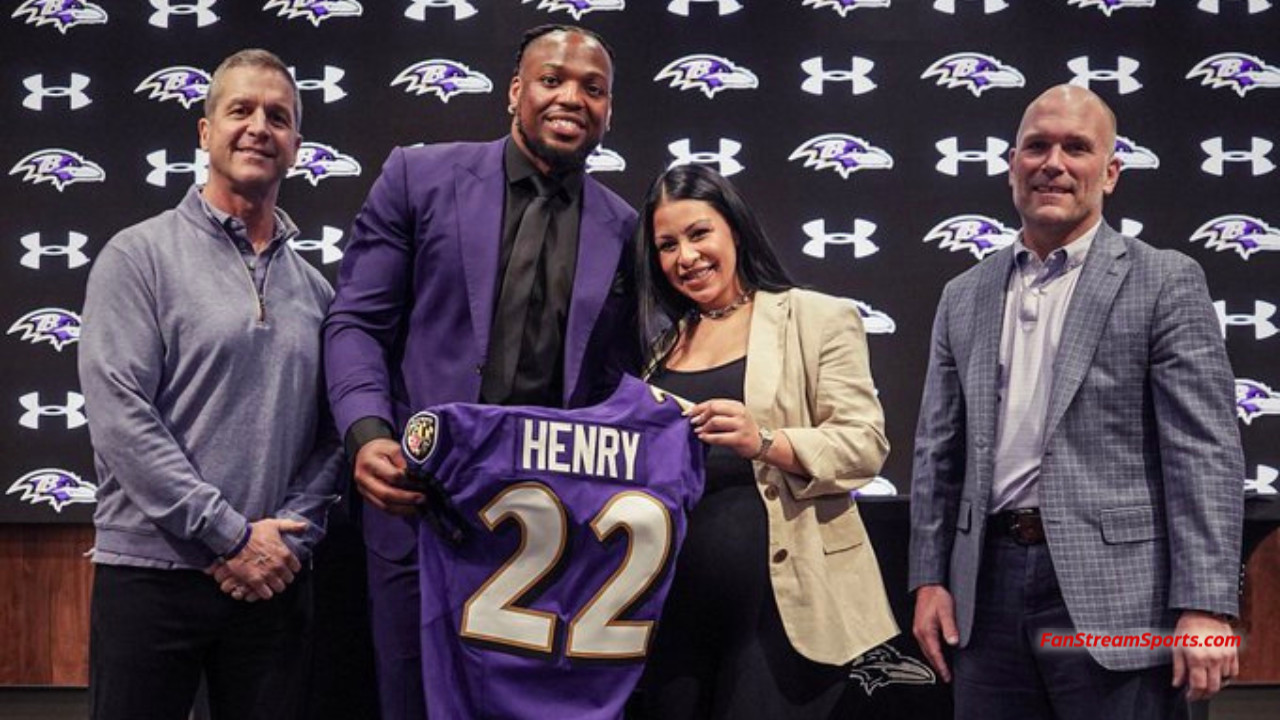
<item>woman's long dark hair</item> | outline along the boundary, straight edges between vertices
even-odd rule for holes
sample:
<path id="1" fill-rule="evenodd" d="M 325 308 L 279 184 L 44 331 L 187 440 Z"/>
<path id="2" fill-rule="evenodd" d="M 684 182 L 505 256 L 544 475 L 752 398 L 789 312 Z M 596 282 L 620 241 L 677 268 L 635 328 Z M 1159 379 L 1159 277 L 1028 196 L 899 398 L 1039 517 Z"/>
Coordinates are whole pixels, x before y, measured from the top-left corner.
<path id="1" fill-rule="evenodd" d="M 733 234 L 737 257 L 737 276 L 744 290 L 784 291 L 796 286 L 774 252 L 759 221 L 739 192 L 727 179 L 710 167 L 698 164 L 687 164 L 667 170 L 654 181 L 646 197 L 641 214 L 639 239 L 637 243 L 636 272 L 641 347 L 647 349 L 646 361 L 658 360 L 670 350 L 679 320 L 697 312 L 696 304 L 671 286 L 661 269 L 655 243 L 654 214 L 660 204 L 682 200 L 705 201 L 723 217 Z"/>

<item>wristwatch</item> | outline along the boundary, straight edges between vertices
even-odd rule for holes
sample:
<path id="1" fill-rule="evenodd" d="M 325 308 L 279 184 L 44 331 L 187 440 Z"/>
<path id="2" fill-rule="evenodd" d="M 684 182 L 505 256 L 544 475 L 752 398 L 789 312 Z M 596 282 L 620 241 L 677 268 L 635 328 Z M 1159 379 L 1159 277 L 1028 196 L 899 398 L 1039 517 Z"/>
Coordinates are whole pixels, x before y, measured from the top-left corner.
<path id="1" fill-rule="evenodd" d="M 758 431 L 760 440 L 760 447 L 756 454 L 751 457 L 751 461 L 761 461 L 766 455 L 770 449 L 774 441 L 774 436 L 772 431 L 761 426 Z"/>

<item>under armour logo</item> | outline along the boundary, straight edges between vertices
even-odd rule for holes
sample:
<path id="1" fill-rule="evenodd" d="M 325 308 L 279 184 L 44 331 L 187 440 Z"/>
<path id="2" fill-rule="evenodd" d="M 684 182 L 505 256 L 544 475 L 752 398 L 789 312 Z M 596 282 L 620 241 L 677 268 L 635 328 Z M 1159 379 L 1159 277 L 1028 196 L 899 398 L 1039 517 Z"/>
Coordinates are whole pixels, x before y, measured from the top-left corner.
<path id="1" fill-rule="evenodd" d="M 90 77 L 77 73 L 71 73 L 68 86 L 44 86 L 43 73 L 38 73 L 27 77 L 23 81 L 23 85 L 29 91 L 22 102 L 23 106 L 31 110 L 40 111 L 44 110 L 44 101 L 48 98 L 68 98 L 71 110 L 77 110 L 86 106 L 93 101 L 84 91 L 90 83 Z"/>
<path id="2" fill-rule="evenodd" d="M 426 20 L 426 8 L 453 8 L 454 20 L 461 20 L 469 18 L 478 12 L 474 5 L 467 0 L 413 0 L 405 11 L 404 16 L 410 19 L 422 22 Z"/>
<path id="3" fill-rule="evenodd" d="M 328 265 L 338 261 L 343 257 L 343 253 L 338 244 L 343 239 L 343 233 L 341 229 L 326 225 L 322 227 L 321 239 L 305 239 L 295 238 L 287 243 L 295 250 L 301 252 L 320 251 L 321 264 Z"/>
<path id="4" fill-rule="evenodd" d="M 1270 8 L 1273 4 L 1267 0 L 1247 0 L 1247 9 L 1249 14 L 1254 14 L 1262 12 Z M 1220 13 L 1221 0 L 1200 0 L 1197 4 L 1197 8 L 1207 13 L 1216 14 Z"/>
<path id="5" fill-rule="evenodd" d="M 218 0 L 195 0 L 189 3 L 172 3 L 167 0 L 150 0 L 150 4 L 155 8 L 149 19 L 149 24 L 156 27 L 168 29 L 171 17 L 177 15 L 195 15 L 197 27 L 204 27 L 218 21 L 220 17 L 211 10 Z"/>
<path id="6" fill-rule="evenodd" d="M 1120 222 L 1120 234 L 1134 238 L 1138 238 L 1144 227 L 1143 223 L 1139 221 L 1127 218 L 1122 218 Z"/>
<path id="7" fill-rule="evenodd" d="M 42 244 L 40 233 L 30 233 L 23 236 L 20 240 L 21 245 L 27 250 L 20 260 L 20 264 L 28 268 L 37 270 L 41 269 L 43 257 L 65 257 L 69 270 L 80 267 L 89 263 L 89 256 L 82 251 L 88 242 L 88 237 L 80 232 L 68 232 L 68 240 L 65 245 L 53 244 Z"/>
<path id="8" fill-rule="evenodd" d="M 340 87 L 338 83 L 344 78 L 346 72 L 342 68 L 325 65 L 322 79 L 297 79 L 296 67 L 290 67 L 289 72 L 295 78 L 295 82 L 299 90 L 306 91 L 322 91 L 323 102 L 327 104 L 340 100 L 347 96 L 347 92 Z"/>
<path id="9" fill-rule="evenodd" d="M 85 403 L 83 395 L 79 393 L 67 391 L 65 405 L 41 405 L 39 392 L 33 392 L 25 394 L 18 399 L 19 404 L 25 409 L 19 420 L 19 425 L 32 429 L 40 429 L 42 417 L 63 417 L 67 429 L 74 429 L 86 424 L 86 417 L 82 411 Z"/>
<path id="10" fill-rule="evenodd" d="M 1225 301 L 1218 300 L 1213 303 L 1214 308 L 1219 320 L 1221 331 L 1225 339 L 1228 326 L 1235 326 L 1252 327 L 1255 340 L 1262 340 L 1273 336 L 1280 332 L 1271 320 L 1275 315 L 1277 309 L 1275 305 L 1264 301 L 1255 300 L 1253 314 L 1243 313 L 1227 314 Z"/>
<path id="11" fill-rule="evenodd" d="M 618 152 L 600 145 L 595 148 L 588 156 L 585 162 L 585 169 L 586 173 L 605 172 L 623 172 L 626 168 L 626 162 L 622 155 Z"/>
<path id="12" fill-rule="evenodd" d="M 854 259 L 860 259 L 878 252 L 879 248 L 872 240 L 871 236 L 878 227 L 875 223 L 855 217 L 853 232 L 827 232 L 824 218 L 806 222 L 801 229 L 810 239 L 803 245 L 802 252 L 812 257 L 825 258 L 828 245 L 852 245 Z"/>
<path id="13" fill-rule="evenodd" d="M 955 176 L 959 175 L 959 166 L 961 162 L 974 163 L 984 163 L 987 175 L 992 176 L 1007 172 L 1009 168 L 1005 155 L 1009 147 L 1008 142 L 998 138 L 987 136 L 985 150 L 959 150 L 957 137 L 953 136 L 937 141 L 934 145 L 942 157 L 935 166 L 937 171 L 946 175 Z"/>
<path id="14" fill-rule="evenodd" d="M 850 70 L 828 70 L 824 68 L 824 60 L 821 56 L 808 59 L 801 63 L 801 67 L 808 77 L 801 84 L 802 92 L 822 96 L 826 82 L 850 82 L 853 96 L 873 91 L 878 85 L 868 77 L 875 64 L 872 60 L 856 56 L 850 57 Z"/>
<path id="15" fill-rule="evenodd" d="M 1275 486 L 1275 482 L 1280 476 L 1280 471 L 1272 467 L 1260 464 L 1255 467 L 1255 478 L 1244 478 L 1244 492 L 1251 492 L 1261 495 L 1273 495 L 1280 494 Z"/>
<path id="16" fill-rule="evenodd" d="M 984 14 L 992 14 L 1007 8 L 1009 4 L 1004 0 L 982 0 Z M 933 8 L 938 11 L 948 14 L 955 14 L 957 4 L 957 0 L 936 0 L 933 4 Z"/>
<path id="17" fill-rule="evenodd" d="M 147 154 L 146 159 L 153 169 L 146 176 L 146 183 L 160 187 L 166 187 L 168 174 L 193 173 L 195 184 L 202 184 L 206 182 L 208 174 L 208 153 L 200 148 L 194 151 L 192 162 L 180 162 L 168 163 L 167 150 L 161 149 Z"/>
<path id="18" fill-rule="evenodd" d="M 677 15 L 687 17 L 690 13 L 690 7 L 692 3 L 705 4 L 713 4 L 717 5 L 718 15 L 721 16 L 729 15 L 742 9 L 742 4 L 736 0 L 671 0 L 667 6 L 668 12 Z"/>
<path id="19" fill-rule="evenodd" d="M 1249 163 L 1252 176 L 1264 175 L 1271 172 L 1276 166 L 1267 156 L 1274 146 L 1274 142 L 1258 137 L 1251 137 L 1250 150 L 1224 150 L 1223 137 L 1219 136 L 1202 141 L 1201 147 L 1208 157 L 1201 163 L 1201 169 L 1206 173 L 1217 176 L 1223 176 L 1225 163 Z"/>
<path id="20" fill-rule="evenodd" d="M 1091 83 L 1100 82 L 1116 82 L 1118 92 L 1122 95 L 1134 92 L 1143 87 L 1142 83 L 1132 76 L 1140 68 L 1140 61 L 1120 55 L 1117 60 L 1117 65 L 1115 69 L 1095 69 L 1091 67 L 1091 59 L 1086 56 L 1080 56 L 1069 61 L 1066 66 L 1075 74 L 1069 83 L 1091 89 Z"/>
<path id="21" fill-rule="evenodd" d="M 720 174 L 726 177 L 731 176 L 743 170 L 745 166 L 735 159 L 742 146 L 740 142 L 731 139 L 721 138 L 718 142 L 718 151 L 713 152 L 709 151 L 692 152 L 690 140 L 684 139 L 673 142 L 668 145 L 669 152 L 676 158 L 668 165 L 668 169 L 679 166 L 693 163 L 711 165 L 716 165 Z"/>

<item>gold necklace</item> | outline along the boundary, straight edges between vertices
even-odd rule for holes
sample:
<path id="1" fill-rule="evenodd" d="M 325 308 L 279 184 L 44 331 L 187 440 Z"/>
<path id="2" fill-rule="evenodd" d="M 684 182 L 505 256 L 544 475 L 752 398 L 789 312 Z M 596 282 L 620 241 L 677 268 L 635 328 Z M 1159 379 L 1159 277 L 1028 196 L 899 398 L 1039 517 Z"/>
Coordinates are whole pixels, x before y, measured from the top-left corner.
<path id="1" fill-rule="evenodd" d="M 734 313 L 736 310 L 750 302 L 754 294 L 754 290 L 745 292 L 730 304 L 724 307 L 706 311 L 699 310 L 698 315 L 701 319 L 714 320 L 720 320 Z"/>

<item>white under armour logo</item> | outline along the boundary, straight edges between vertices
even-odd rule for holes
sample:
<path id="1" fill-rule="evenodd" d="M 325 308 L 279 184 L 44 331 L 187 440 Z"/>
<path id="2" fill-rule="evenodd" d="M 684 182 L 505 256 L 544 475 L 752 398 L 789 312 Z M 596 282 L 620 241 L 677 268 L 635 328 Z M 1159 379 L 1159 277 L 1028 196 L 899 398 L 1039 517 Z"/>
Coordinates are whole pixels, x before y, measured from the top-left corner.
<path id="1" fill-rule="evenodd" d="M 1228 326 L 1252 327 L 1255 340 L 1262 340 L 1273 336 L 1280 332 L 1271 320 L 1275 316 L 1277 308 L 1274 304 L 1259 300 L 1254 300 L 1254 313 L 1227 313 L 1225 301 L 1220 300 L 1213 303 L 1214 308 L 1219 320 L 1221 331 L 1225 339 Z"/>
<path id="2" fill-rule="evenodd" d="M 875 64 L 872 60 L 856 56 L 850 57 L 850 70 L 828 70 L 824 68 L 824 60 L 821 56 L 808 59 L 801 63 L 801 67 L 808 77 L 801 84 L 801 91 L 816 95 L 823 95 L 825 82 L 850 82 L 853 96 L 873 91 L 878 85 L 868 77 Z"/>
<path id="3" fill-rule="evenodd" d="M 289 246 L 300 252 L 320 251 L 321 264 L 328 265 L 338 261 L 343 257 L 342 249 L 337 245 L 343 239 L 343 233 L 341 229 L 326 225 L 322 227 L 321 239 L 304 239 L 298 238 L 288 241 Z"/>
<path id="4" fill-rule="evenodd" d="M 1275 486 L 1275 482 L 1280 476 L 1280 471 L 1270 466 L 1258 464 L 1255 468 L 1255 478 L 1244 478 L 1244 489 L 1245 493 L 1252 492 L 1261 495 L 1273 495 L 1280 494 Z"/>
<path id="5" fill-rule="evenodd" d="M 992 14 L 1007 8 L 1009 4 L 1004 0 L 982 0 L 984 14 Z M 957 0 L 936 0 L 933 4 L 934 9 L 947 14 L 955 14 L 957 5 Z"/>
<path id="6" fill-rule="evenodd" d="M 177 15 L 195 15 L 197 27 L 204 27 L 218 21 L 220 17 L 211 10 L 218 0 L 195 0 L 189 3 L 172 3 L 167 0 L 150 0 L 150 4 L 155 8 L 149 19 L 149 24 L 156 27 L 168 29 L 171 17 Z"/>
<path id="7" fill-rule="evenodd" d="M 71 73 L 68 86 L 45 86 L 43 73 L 38 73 L 27 77 L 23 80 L 23 84 L 29 92 L 22 101 L 23 106 L 31 110 L 40 111 L 44 110 L 44 101 L 49 98 L 68 98 L 71 110 L 77 110 L 90 104 L 92 100 L 84 91 L 90 83 L 90 77 L 77 73 Z"/>
<path id="8" fill-rule="evenodd" d="M 37 270 L 41 269 L 43 257 L 65 257 L 69 269 L 81 267 L 89 262 L 89 256 L 82 251 L 88 242 L 88 237 L 80 232 L 68 232 L 68 239 L 66 245 L 54 244 L 42 244 L 40 232 L 30 233 L 23 236 L 20 240 L 21 245 L 27 250 L 20 260 L 20 264 L 28 268 Z"/>
<path id="9" fill-rule="evenodd" d="M 960 163 L 984 163 L 987 176 L 993 176 L 1008 171 L 1009 167 L 1004 155 L 1009 147 L 1008 142 L 998 138 L 987 136 L 984 150 L 959 150 L 957 137 L 953 136 L 938 141 L 935 146 L 942 157 L 935 166 L 938 172 L 952 176 L 958 176 Z"/>
<path id="10" fill-rule="evenodd" d="M 1264 175 L 1271 172 L 1276 166 L 1268 157 L 1269 152 L 1274 148 L 1274 143 L 1263 138 L 1252 137 L 1249 150 L 1225 150 L 1223 140 L 1221 136 L 1207 139 L 1200 144 L 1207 157 L 1201 164 L 1201 169 L 1206 173 L 1222 177 L 1226 163 L 1249 163 L 1252 176 Z"/>
<path id="11" fill-rule="evenodd" d="M 687 17 L 690 13 L 690 7 L 692 3 L 706 4 L 710 4 L 714 3 L 717 7 L 719 16 L 729 15 L 742 9 L 742 4 L 736 0 L 671 0 L 667 6 L 668 12 L 677 15 Z"/>
<path id="12" fill-rule="evenodd" d="M 1115 69 L 1092 68 L 1090 58 L 1086 56 L 1081 56 L 1068 61 L 1067 66 L 1075 74 L 1069 83 L 1090 89 L 1091 83 L 1100 82 L 1116 82 L 1118 91 L 1121 95 L 1133 93 L 1143 87 L 1142 83 L 1135 78 L 1134 73 L 1140 68 L 1140 62 L 1132 58 L 1119 56 L 1117 60 L 1117 65 Z"/>
<path id="13" fill-rule="evenodd" d="M 826 258 L 828 245 L 852 245 L 854 259 L 860 259 L 878 252 L 879 248 L 872 240 L 872 235 L 878 227 L 875 223 L 855 217 L 853 232 L 827 232 L 825 219 L 818 219 L 807 222 L 801 228 L 810 239 L 803 245 L 802 252 L 812 257 Z"/>
<path id="14" fill-rule="evenodd" d="M 192 162 L 168 162 L 167 150 L 161 149 L 147 154 L 146 159 L 153 169 L 146 175 L 146 182 L 154 186 L 167 187 L 167 178 L 169 174 L 193 173 L 195 184 L 202 184 L 207 181 L 208 171 L 208 153 L 201 149 L 195 149 Z"/>
<path id="15" fill-rule="evenodd" d="M 693 163 L 711 165 L 716 165 L 721 175 L 728 177 L 742 171 L 746 167 L 734 158 L 743 147 L 740 142 L 731 139 L 721 138 L 718 142 L 718 151 L 713 152 L 709 151 L 692 152 L 690 140 L 684 139 L 673 142 L 668 145 L 668 149 L 675 159 L 668 165 L 668 169 L 678 166 Z"/>
<path id="16" fill-rule="evenodd" d="M 426 8 L 453 8 L 454 20 L 461 20 L 469 18 L 478 12 L 474 5 L 467 0 L 413 0 L 405 11 L 404 16 L 413 20 L 422 22 L 426 20 Z"/>
<path id="17" fill-rule="evenodd" d="M 1249 14 L 1254 14 L 1262 12 L 1270 8 L 1273 4 L 1267 0 L 1247 0 L 1247 9 Z M 1197 8 L 1207 13 L 1216 14 L 1220 13 L 1221 0 L 1200 0 L 1197 4 Z"/>
<path id="18" fill-rule="evenodd" d="M 82 426 L 86 423 L 86 417 L 82 411 L 85 403 L 83 395 L 79 393 L 67 391 L 65 405 L 41 405 L 39 392 L 32 392 L 22 395 L 18 400 L 19 404 L 25 409 L 19 420 L 19 425 L 32 429 L 40 429 L 42 417 L 63 417 L 67 429 L 73 429 Z"/>
<path id="19" fill-rule="evenodd" d="M 626 162 L 622 155 L 618 152 L 600 145 L 595 148 L 587 157 L 585 163 L 585 169 L 587 173 L 606 172 L 623 172 L 626 168 Z"/>
<path id="20" fill-rule="evenodd" d="M 327 104 L 340 100 L 347 96 L 347 92 L 338 85 L 345 75 L 345 69 L 325 64 L 322 79 L 298 79 L 295 67 L 289 67 L 290 74 L 295 78 L 295 82 L 299 90 L 306 91 L 322 91 L 323 102 Z"/>

